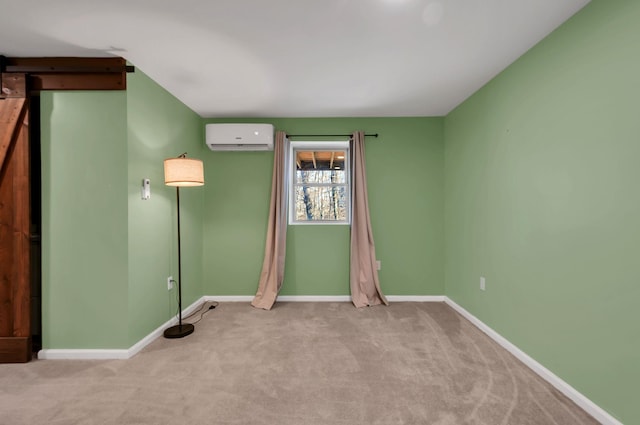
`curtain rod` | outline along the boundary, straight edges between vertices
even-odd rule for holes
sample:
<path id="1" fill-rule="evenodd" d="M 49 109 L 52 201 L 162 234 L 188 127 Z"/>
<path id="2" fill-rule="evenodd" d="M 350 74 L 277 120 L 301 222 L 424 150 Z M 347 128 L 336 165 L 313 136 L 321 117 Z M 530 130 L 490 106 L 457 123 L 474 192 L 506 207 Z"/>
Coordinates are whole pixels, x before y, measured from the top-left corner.
<path id="1" fill-rule="evenodd" d="M 352 137 L 352 134 L 287 134 L 287 137 L 291 138 L 292 137 L 346 137 Z M 373 137 L 377 138 L 378 137 L 378 133 L 374 133 L 376 134 L 365 134 L 365 137 Z"/>

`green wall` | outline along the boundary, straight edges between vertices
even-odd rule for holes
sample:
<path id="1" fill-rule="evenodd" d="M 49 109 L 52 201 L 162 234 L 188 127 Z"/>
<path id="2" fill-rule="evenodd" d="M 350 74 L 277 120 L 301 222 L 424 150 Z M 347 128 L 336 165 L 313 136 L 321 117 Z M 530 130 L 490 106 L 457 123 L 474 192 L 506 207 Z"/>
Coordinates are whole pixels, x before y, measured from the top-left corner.
<path id="1" fill-rule="evenodd" d="M 443 154 L 443 118 L 281 118 L 277 119 L 225 119 L 218 122 L 267 122 L 290 134 L 349 134 L 357 129 L 379 134 L 379 138 L 367 138 L 366 155 L 371 216 L 377 254 L 382 263 L 380 278 L 383 292 L 388 295 L 442 295 L 444 291 L 443 246 Z M 211 295 L 251 295 L 255 293 L 263 259 L 274 152 L 204 152 L 203 157 L 211 184 L 205 186 L 204 251 L 204 293 Z M 282 295 L 349 295 L 349 226 L 288 226 L 287 257 Z"/>
<path id="2" fill-rule="evenodd" d="M 637 385 L 640 380 L 640 329 L 635 311 L 640 297 L 640 198 L 638 188 L 640 177 L 640 121 L 637 116 L 640 93 L 640 26 L 640 3 L 636 1 L 594 1 L 445 118 L 446 294 L 604 409 L 625 423 L 640 423 L 640 411 L 636 408 Z M 479 291 L 479 276 L 486 277 L 486 291 Z"/>
<path id="3" fill-rule="evenodd" d="M 168 275 L 178 279 L 175 189 L 163 185 L 163 159 L 188 152 L 190 157 L 201 157 L 203 146 L 202 119 L 138 70 L 128 76 L 128 90 L 120 92 L 42 92 L 43 302 L 43 348 L 94 348 L 123 349 L 129 348 L 172 317 L 177 310 L 176 289 L 168 292 L 166 282 Z M 204 192 L 202 188 L 185 188 L 181 193 L 183 272 L 183 308 L 202 297 L 202 219 Z M 151 200 L 142 201 L 140 189 L 143 177 L 151 179 Z"/>
<path id="4" fill-rule="evenodd" d="M 167 277 L 171 276 L 178 281 L 177 242 L 176 189 L 164 185 L 163 160 L 187 152 L 189 157 L 201 159 L 204 146 L 201 118 L 139 70 L 127 77 L 128 169 L 128 180 L 129 314 L 129 345 L 133 345 L 170 318 L 177 310 L 177 288 L 167 291 Z M 180 193 L 181 215 L 182 286 L 183 308 L 191 304 L 203 295 L 202 279 L 202 220 L 204 189 L 200 187 L 182 188 Z M 151 180 L 151 199 L 141 200 L 141 184 L 143 177 Z M 206 185 L 210 182 L 205 174 Z"/>
<path id="5" fill-rule="evenodd" d="M 41 96 L 42 114 L 42 301 L 43 348 L 124 348 L 128 346 L 127 331 L 128 320 L 127 281 L 128 254 L 127 243 L 127 173 L 126 92 L 67 92 L 63 93 L 43 92 Z"/>

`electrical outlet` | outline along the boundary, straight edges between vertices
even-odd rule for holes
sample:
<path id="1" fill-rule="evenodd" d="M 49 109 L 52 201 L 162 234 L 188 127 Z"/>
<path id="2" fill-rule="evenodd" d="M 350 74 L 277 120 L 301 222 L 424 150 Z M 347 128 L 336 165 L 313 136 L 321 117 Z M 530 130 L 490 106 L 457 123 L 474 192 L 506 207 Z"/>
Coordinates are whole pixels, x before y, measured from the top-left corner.
<path id="1" fill-rule="evenodd" d="M 381 262 L 380 260 L 376 260 L 376 264 L 377 270 L 381 270 Z"/>
<path id="2" fill-rule="evenodd" d="M 487 290 L 486 289 L 486 281 L 484 277 L 480 277 L 480 289 L 483 291 Z"/>
<path id="3" fill-rule="evenodd" d="M 172 290 L 174 285 L 174 281 L 172 276 L 168 276 L 170 277 L 167 277 L 167 290 Z"/>

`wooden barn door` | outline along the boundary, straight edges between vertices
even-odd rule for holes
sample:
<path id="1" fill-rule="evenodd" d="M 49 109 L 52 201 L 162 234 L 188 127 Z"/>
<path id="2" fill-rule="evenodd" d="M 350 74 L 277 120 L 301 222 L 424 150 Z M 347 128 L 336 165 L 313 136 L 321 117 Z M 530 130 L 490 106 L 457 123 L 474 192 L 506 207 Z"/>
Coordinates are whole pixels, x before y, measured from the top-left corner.
<path id="1" fill-rule="evenodd" d="M 28 362 L 31 358 L 30 293 L 30 212 L 29 143 L 29 104 L 26 91 L 24 74 L 1 74 L 2 97 L 0 97 L 0 363 L 17 362 Z"/>

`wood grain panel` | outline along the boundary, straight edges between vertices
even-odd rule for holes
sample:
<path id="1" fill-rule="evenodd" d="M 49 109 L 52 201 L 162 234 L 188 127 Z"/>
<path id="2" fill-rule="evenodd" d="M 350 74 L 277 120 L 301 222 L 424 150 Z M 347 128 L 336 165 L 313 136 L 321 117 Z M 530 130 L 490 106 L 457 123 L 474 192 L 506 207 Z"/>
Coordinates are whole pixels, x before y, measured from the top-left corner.
<path id="1" fill-rule="evenodd" d="M 0 170 L 0 362 L 25 362 L 31 359 L 30 301 L 31 284 L 30 279 L 30 191 L 28 101 L 24 98 L 7 98 L 0 100 L 0 141 L 2 148 L 2 166 Z"/>
<path id="2" fill-rule="evenodd" d="M 13 154 L 13 206 L 12 210 L 13 216 L 13 247 L 14 255 L 13 272 L 12 303 L 14 320 L 13 327 L 13 337 L 27 337 L 31 336 L 30 321 L 30 298 L 31 294 L 30 269 L 30 197 L 29 142 L 28 113 L 27 113 L 20 128 Z"/>
<path id="3" fill-rule="evenodd" d="M 0 337 L 0 363 L 24 363 L 31 360 L 31 338 L 25 337 Z"/>
<path id="4" fill-rule="evenodd" d="M 29 90 L 36 93 L 42 90 L 126 90 L 126 72 L 134 72 L 134 67 L 128 66 L 123 58 L 88 58 L 66 57 L 48 57 L 44 58 L 5 58 L 5 75 L 16 73 L 28 74 Z"/>
<path id="5" fill-rule="evenodd" d="M 0 92 L 0 96 L 4 97 L 15 98 L 26 98 L 26 74 L 20 74 L 2 73 L 0 81 L 2 82 Z"/>
<path id="6" fill-rule="evenodd" d="M 88 74 L 30 74 L 30 89 L 34 91 L 47 90 L 126 90 L 126 74 L 117 74 L 109 73 L 107 74 L 92 73 Z"/>
<path id="7" fill-rule="evenodd" d="M 13 243 L 13 213 L 11 205 L 13 197 L 12 191 L 13 183 L 13 167 L 9 158 L 6 166 L 0 176 L 0 336 L 4 337 L 13 336 L 13 319 L 12 296 L 13 287 L 12 278 L 14 258 Z"/>
<path id="8" fill-rule="evenodd" d="M 13 141 L 17 136 L 17 134 L 20 130 L 20 125 L 17 124 L 22 121 L 26 112 L 26 98 L 8 98 L 6 99 L 0 100 L 0 172 L 4 166 L 4 161 L 8 153 Z"/>
<path id="9" fill-rule="evenodd" d="M 118 73 L 126 71 L 126 60 L 120 57 L 101 57 L 97 58 L 85 57 L 7 57 L 5 60 L 6 72 L 13 72 L 21 73 L 30 72 L 59 72 L 62 70 L 66 72 L 73 71 L 84 68 L 87 69 L 94 69 L 98 72 L 107 72 Z"/>

